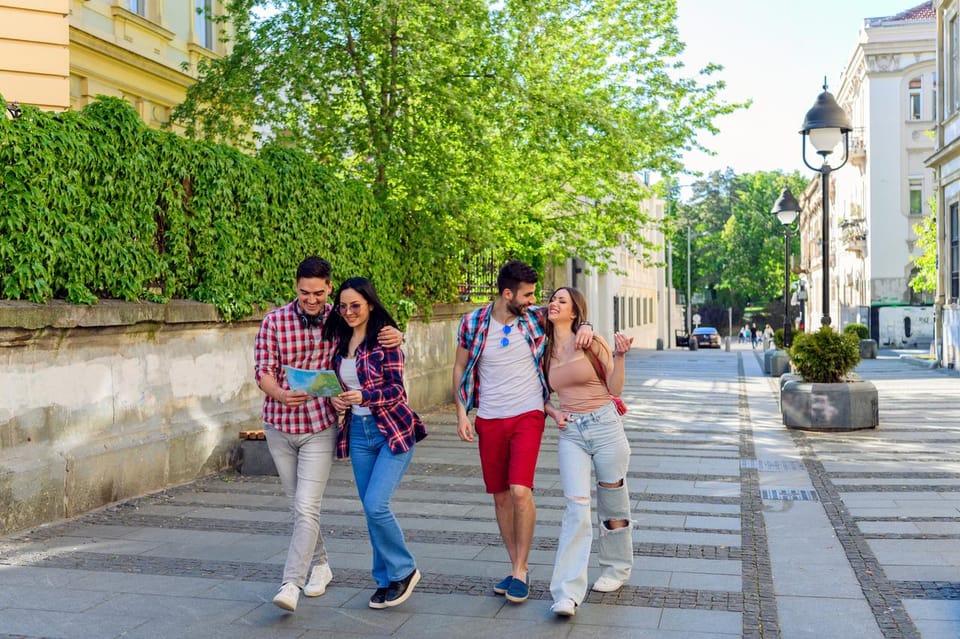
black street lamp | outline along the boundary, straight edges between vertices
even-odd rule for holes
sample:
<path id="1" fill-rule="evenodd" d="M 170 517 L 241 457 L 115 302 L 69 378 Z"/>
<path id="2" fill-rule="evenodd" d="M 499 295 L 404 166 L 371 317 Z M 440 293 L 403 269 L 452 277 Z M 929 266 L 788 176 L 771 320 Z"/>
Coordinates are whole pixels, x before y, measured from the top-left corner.
<path id="1" fill-rule="evenodd" d="M 785 271 L 784 282 L 784 348 L 790 348 L 792 341 L 791 332 L 790 309 L 790 238 L 798 232 L 799 228 L 791 228 L 800 211 L 799 204 L 788 187 L 782 191 L 771 211 L 777 217 L 783 226 L 785 254 L 784 267 Z"/>
<path id="2" fill-rule="evenodd" d="M 822 310 L 821 325 L 828 326 L 831 322 L 829 311 L 830 302 L 829 287 L 829 232 L 830 228 L 829 213 L 829 177 L 831 172 L 840 168 L 847 163 L 849 148 L 849 134 L 852 129 L 847 115 L 837 103 L 833 95 L 827 91 L 826 81 L 823 87 L 824 91 L 818 96 L 813 107 L 806 113 L 801 131 L 803 143 L 802 153 L 804 164 L 809 168 L 821 174 L 822 212 L 821 260 L 822 264 Z M 817 153 L 822 156 L 822 164 L 820 168 L 811 166 L 806 157 L 806 141 L 808 136 Z M 837 167 L 831 167 L 827 158 L 843 138 L 843 160 Z"/>
<path id="3" fill-rule="evenodd" d="M 22 116 L 22 110 L 19 105 L 19 103 L 15 101 L 16 102 L 6 104 L 5 109 L 8 119 L 16 119 Z"/>

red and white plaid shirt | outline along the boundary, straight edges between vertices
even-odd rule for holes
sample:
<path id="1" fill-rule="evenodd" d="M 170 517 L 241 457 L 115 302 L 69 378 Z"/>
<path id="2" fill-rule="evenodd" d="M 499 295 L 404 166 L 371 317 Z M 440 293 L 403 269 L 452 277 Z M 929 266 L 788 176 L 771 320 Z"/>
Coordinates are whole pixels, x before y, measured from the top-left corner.
<path id="1" fill-rule="evenodd" d="M 294 301 L 267 314 L 264 318 L 255 340 L 255 377 L 258 383 L 264 374 L 272 376 L 284 390 L 289 388 L 282 365 L 312 370 L 321 369 L 331 369 L 335 350 L 335 342 L 322 340 L 322 322 L 317 327 L 305 327 L 295 309 L 298 302 Z M 264 401 L 262 415 L 263 421 L 270 424 L 280 431 L 292 434 L 301 434 L 321 431 L 336 425 L 336 413 L 328 398 L 313 398 L 298 407 L 289 408 L 267 395 Z M 327 303 L 321 313 L 326 318 L 333 307 Z"/>

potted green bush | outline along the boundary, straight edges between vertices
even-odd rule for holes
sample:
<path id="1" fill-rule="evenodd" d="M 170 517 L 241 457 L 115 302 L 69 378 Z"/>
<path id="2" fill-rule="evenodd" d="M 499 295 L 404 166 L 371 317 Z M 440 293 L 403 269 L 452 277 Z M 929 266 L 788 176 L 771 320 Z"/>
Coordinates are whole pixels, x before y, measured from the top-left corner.
<path id="1" fill-rule="evenodd" d="M 858 323 L 852 323 L 846 325 L 843 329 L 844 334 L 855 335 L 859 341 L 859 351 L 861 359 L 876 359 L 878 351 L 877 341 L 870 339 L 869 329 L 866 325 Z"/>
<path id="2" fill-rule="evenodd" d="M 780 377 L 785 373 L 790 372 L 790 363 L 789 354 L 785 349 L 784 328 L 779 328 L 774 331 L 773 338 L 775 349 L 765 352 L 765 371 L 774 377 Z"/>
<path id="3" fill-rule="evenodd" d="M 838 333 L 829 326 L 823 326 L 817 332 L 796 334 L 789 352 L 791 361 L 798 374 L 781 384 L 781 409 L 784 426 L 808 430 L 851 430 L 876 427 L 879 423 L 877 390 L 873 384 L 851 373 L 860 361 L 859 338 L 855 333 Z"/>

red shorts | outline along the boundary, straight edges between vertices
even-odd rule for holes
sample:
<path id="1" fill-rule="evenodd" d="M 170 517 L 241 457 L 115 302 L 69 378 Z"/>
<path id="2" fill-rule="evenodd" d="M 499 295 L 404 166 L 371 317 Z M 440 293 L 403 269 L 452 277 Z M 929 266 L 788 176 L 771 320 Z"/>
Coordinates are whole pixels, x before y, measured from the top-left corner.
<path id="1" fill-rule="evenodd" d="M 532 489 L 538 455 L 545 426 L 545 415 L 543 411 L 535 410 L 514 417 L 494 419 L 475 418 L 475 429 L 479 439 L 479 451 L 483 476 L 487 493 L 495 494 L 509 490 L 510 485 L 521 485 Z"/>

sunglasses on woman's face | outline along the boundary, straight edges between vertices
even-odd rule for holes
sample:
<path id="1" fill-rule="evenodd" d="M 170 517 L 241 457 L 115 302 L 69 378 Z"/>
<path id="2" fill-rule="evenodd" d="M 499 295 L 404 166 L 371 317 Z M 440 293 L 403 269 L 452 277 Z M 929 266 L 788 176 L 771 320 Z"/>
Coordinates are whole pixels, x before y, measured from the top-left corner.
<path id="1" fill-rule="evenodd" d="M 337 308 L 340 314 L 343 315 L 347 313 L 348 311 L 355 314 L 359 313 L 363 307 L 362 303 L 356 302 L 348 304 L 340 303 Z"/>

